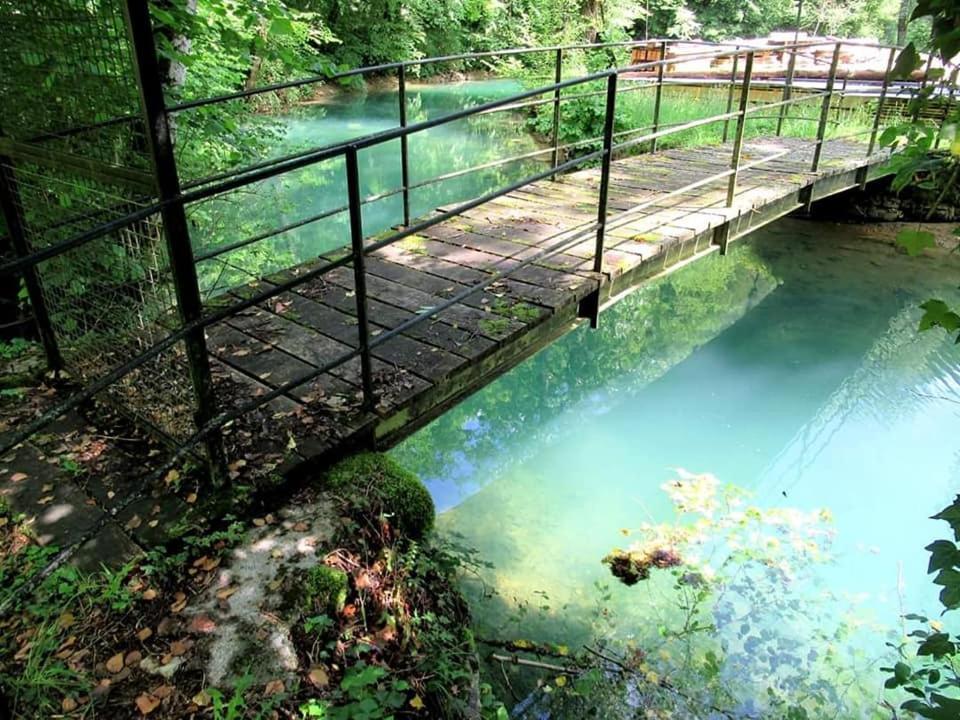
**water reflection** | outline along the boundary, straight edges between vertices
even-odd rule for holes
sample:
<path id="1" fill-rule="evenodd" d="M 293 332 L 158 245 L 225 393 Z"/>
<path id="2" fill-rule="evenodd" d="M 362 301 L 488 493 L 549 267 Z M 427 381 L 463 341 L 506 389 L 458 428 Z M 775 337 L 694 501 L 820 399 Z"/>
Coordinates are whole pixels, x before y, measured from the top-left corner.
<path id="1" fill-rule="evenodd" d="M 742 687 L 744 703 L 763 688 L 744 679 L 772 672 L 769 662 L 791 647 L 783 672 L 814 674 L 823 683 L 844 676 L 846 717 L 865 717 L 872 711 L 883 676 L 875 666 L 903 608 L 935 611 L 936 591 L 927 579 L 925 546 L 940 530 L 928 517 L 942 507 L 960 480 L 954 440 L 960 430 L 960 377 L 955 346 L 939 331 L 917 336 L 918 303 L 931 295 L 956 299 L 954 261 L 908 258 L 848 227 L 783 220 L 724 258 L 705 260 L 645 288 L 603 317 L 600 331 L 570 334 L 436 421 L 395 450 L 396 457 L 422 475 L 445 510 L 440 526 L 458 532 L 496 566 L 483 579 L 495 597 L 470 584 L 480 633 L 500 637 L 531 637 L 574 644 L 604 633 L 644 648 L 669 647 L 657 630 L 678 622 L 676 580 L 665 573 L 631 589 L 613 581 L 598 561 L 623 540 L 618 530 L 668 520 L 675 508 L 659 487 L 679 467 L 708 473 L 752 491 L 758 508 L 830 509 L 834 534 L 828 561 L 811 567 L 802 582 L 763 585 L 761 572 L 728 596 L 738 598 L 726 621 L 718 603 L 703 612 L 726 630 L 695 651 L 701 670 L 710 644 L 716 642 L 717 676 Z M 767 612 L 745 631 L 737 619 L 754 602 Z M 764 626 L 763 654 L 752 653 L 744 644 Z"/>

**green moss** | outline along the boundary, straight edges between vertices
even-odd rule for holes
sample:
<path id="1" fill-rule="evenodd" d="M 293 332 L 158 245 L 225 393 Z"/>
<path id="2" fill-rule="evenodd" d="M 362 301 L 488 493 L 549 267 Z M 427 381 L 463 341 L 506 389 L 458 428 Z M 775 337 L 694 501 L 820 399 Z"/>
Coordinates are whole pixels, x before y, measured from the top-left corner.
<path id="1" fill-rule="evenodd" d="M 305 608 L 307 612 L 321 611 L 333 615 L 338 614 L 343 608 L 346 601 L 348 590 L 348 575 L 341 570 L 321 564 L 308 569 L 303 584 L 303 593 Z"/>
<path id="2" fill-rule="evenodd" d="M 416 476 L 385 455 L 374 453 L 363 453 L 342 461 L 332 468 L 325 477 L 326 484 L 332 489 L 366 493 L 365 500 L 370 503 L 374 510 L 391 516 L 393 525 L 408 538 L 419 539 L 434 526 L 435 511 L 434 504 L 427 490 Z"/>

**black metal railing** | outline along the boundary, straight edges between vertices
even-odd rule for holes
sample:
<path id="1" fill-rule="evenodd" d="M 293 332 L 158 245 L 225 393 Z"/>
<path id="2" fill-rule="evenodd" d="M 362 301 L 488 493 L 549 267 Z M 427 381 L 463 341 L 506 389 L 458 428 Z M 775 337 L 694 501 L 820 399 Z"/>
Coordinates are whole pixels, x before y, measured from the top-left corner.
<path id="1" fill-rule="evenodd" d="M 842 41 L 796 43 L 776 48 L 790 57 L 780 101 L 750 104 L 757 48 L 703 45 L 703 51 L 670 57 L 671 41 L 655 40 L 660 59 L 564 79 L 564 60 L 571 52 L 651 44 L 647 41 L 514 49 L 390 63 L 336 74 L 334 79 L 396 71 L 398 82 L 398 126 L 331 146 L 308 149 L 187 182 L 178 177 L 169 127 L 173 116 L 214 105 L 331 80 L 329 76 L 308 78 L 170 106 L 163 105 L 152 32 L 143 0 L 127 0 L 128 24 L 138 63 L 157 192 L 154 200 L 140 209 L 37 251 L 22 250 L 21 257 L 0 267 L 0 273 L 32 272 L 42 263 L 154 215 L 162 214 L 172 278 L 180 314 L 178 328 L 125 362 L 94 379 L 67 400 L 10 435 L 0 453 L 29 437 L 62 415 L 181 342 L 185 343 L 196 405 L 196 431 L 180 441 L 168 459 L 150 475 L 157 479 L 203 443 L 214 467 L 224 464 L 219 432 L 227 424 L 359 357 L 363 411 L 371 411 L 377 402 L 372 363 L 372 350 L 522 269 L 593 237 L 593 271 L 602 273 L 607 231 L 653 203 L 726 179 L 726 207 L 734 207 L 741 172 L 779 159 L 791 151 L 776 152 L 744 164 L 743 147 L 749 120 L 775 109 L 779 135 L 793 105 L 819 102 L 810 171 L 818 170 L 833 107 Z M 484 279 L 375 337 L 370 330 L 365 264 L 368 255 L 532 183 L 557 176 L 597 162 L 600 179 L 595 220 L 561 231 L 533 255 L 506 259 Z M 203 330 L 333 271 L 352 266 L 356 298 L 357 344 L 345 353 L 226 411 L 217 400 L 210 375 Z M 185 213 L 188 207 L 322 162 L 343 158 L 347 192 L 344 204 L 259 233 L 195 253 Z M 349 217 L 349 243 L 345 251 L 296 275 L 209 310 L 202 305 L 196 265 L 340 213 Z M 553 105 L 549 147 L 411 183 L 408 138 L 420 132 L 468 118 Z M 489 57 L 507 57 L 541 53 L 554 55 L 554 82 L 421 122 L 409 123 L 407 115 L 407 74 L 410 67 Z M 700 178 L 666 194 L 611 217 L 608 208 L 611 163 L 616 155 L 643 149 L 655 152 L 661 139 L 708 125 L 722 126 L 722 140 L 727 141 L 733 124 L 729 169 Z M 676 67 L 698 62 L 729 60 L 733 69 L 720 86 L 727 88 L 726 112 L 677 123 L 662 123 L 665 92 Z M 410 191 L 454 177 L 535 157 L 549 157 L 545 168 L 424 218 L 411 218 Z M 401 186 L 363 198 L 358 152 L 398 139 Z M 605 97 L 602 135 L 564 145 L 560 144 L 561 104 L 590 96 Z M 363 205 L 393 195 L 402 195 L 402 227 L 370 239 L 363 229 Z M 616 131 L 617 98 L 626 92 L 654 91 L 652 122 L 642 127 Z M 823 88 L 795 93 L 796 59 L 824 46 L 833 50 Z M 871 129 L 856 134 L 870 135 L 865 154 L 870 157 L 875 149 L 895 51 L 892 47 Z M 38 317 L 42 317 L 42 295 L 35 298 Z M 725 250 L 726 237 L 717 242 Z"/>

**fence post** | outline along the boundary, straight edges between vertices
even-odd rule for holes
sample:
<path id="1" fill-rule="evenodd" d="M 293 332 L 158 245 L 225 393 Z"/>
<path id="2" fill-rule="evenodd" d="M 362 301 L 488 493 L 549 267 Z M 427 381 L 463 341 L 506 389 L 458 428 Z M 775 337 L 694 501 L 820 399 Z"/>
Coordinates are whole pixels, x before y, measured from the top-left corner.
<path id="1" fill-rule="evenodd" d="M 593 269 L 595 273 L 601 273 L 603 268 L 605 229 L 607 220 L 607 213 L 610 173 L 613 148 L 613 140 L 617 86 L 617 73 L 615 72 L 607 76 L 607 81 L 602 153 L 601 162 L 601 175 L 598 202 L 596 245 Z M 600 303 L 598 286 L 598 294 L 590 321 L 591 328 L 596 328 L 598 324 L 599 309 Z"/>
<path id="2" fill-rule="evenodd" d="M 926 64 L 920 87 L 917 94 L 912 115 L 912 122 L 916 123 L 919 119 L 922 106 L 925 101 L 922 96 L 928 82 L 934 56 L 933 52 L 928 53 L 928 60 Z"/>
<path id="3" fill-rule="evenodd" d="M 754 50 L 746 53 L 743 83 L 738 108 L 737 123 L 731 160 L 731 173 L 728 185 L 726 207 L 731 209 L 735 198 L 742 153 L 743 140 L 747 117 L 746 112 L 748 107 L 754 57 Z M 725 253 L 726 245 L 724 241 L 720 249 Z"/>
<path id="4" fill-rule="evenodd" d="M 658 68 L 658 74 L 655 98 L 652 132 L 657 133 L 659 129 L 664 75 L 666 56 L 666 49 L 667 43 L 663 40 L 660 44 L 660 50 L 659 54 L 661 63 Z M 657 138 L 653 138 L 651 145 L 651 154 L 656 152 L 658 143 Z"/>
<path id="5" fill-rule="evenodd" d="M 559 164 L 559 141 L 560 115 L 560 104 L 561 92 L 560 88 L 555 88 L 553 102 L 552 151 L 551 167 L 555 169 Z M 558 47 L 556 51 L 554 80 L 558 85 L 562 80 L 563 49 Z M 556 180 L 556 174 L 550 177 Z"/>
<path id="6" fill-rule="evenodd" d="M 811 172 L 817 172 L 819 168 L 822 155 L 824 140 L 829 113 L 833 98 L 835 81 L 838 67 L 841 47 L 842 43 L 836 43 L 828 78 L 824 97 L 822 102 L 820 119 L 818 125 L 816 141 L 813 160 L 811 166 Z"/>
<path id="7" fill-rule="evenodd" d="M 792 86 L 795 74 L 796 62 L 798 51 L 796 47 L 793 47 L 790 52 L 790 57 L 788 63 L 787 74 L 782 95 L 782 101 L 786 102 L 790 100 L 792 96 Z M 788 113 L 788 105 L 781 105 L 777 124 L 776 135 L 781 137 L 783 125 Z"/>
<path id="8" fill-rule="evenodd" d="M 26 230 L 22 212 L 22 206 L 12 160 L 6 156 L 0 156 L 0 205 L 15 254 L 21 258 L 28 256 L 31 249 L 26 237 Z M 43 294 L 36 266 L 26 266 L 22 272 L 24 282 L 49 369 L 55 371 L 63 368 L 63 361 Z"/>
<path id="9" fill-rule="evenodd" d="M 867 156 L 872 155 L 874 151 L 882 116 L 883 107 L 889 87 L 890 79 L 896 56 L 897 48 L 891 48 L 878 102 L 867 151 Z"/>
<path id="10" fill-rule="evenodd" d="M 363 245 L 362 204 L 360 193 L 358 154 L 356 146 L 349 146 L 345 155 L 351 244 L 356 303 L 363 397 L 363 409 L 372 410 L 375 405 L 372 376 L 372 365 L 369 347 L 370 337 L 365 276 L 365 257 Z"/>
<path id="11" fill-rule="evenodd" d="M 960 68 L 954 68 L 947 81 L 949 85 L 949 90 L 946 101 L 943 118 L 938 127 L 936 141 L 934 147 L 939 148 L 941 143 L 943 128 L 949 116 L 950 110 L 954 102 L 954 98 L 957 87 L 958 75 Z"/>
<path id="12" fill-rule="evenodd" d="M 159 201 L 164 203 L 161 213 L 165 240 L 181 324 L 191 323 L 202 315 L 203 307 L 175 158 L 170 124 L 165 104 L 147 0 L 126 0 L 124 7 L 133 53 L 134 67 L 140 92 L 146 133 Z M 184 342 L 188 364 L 197 404 L 195 420 L 198 427 L 202 427 L 216 416 L 216 401 L 203 328 L 187 334 Z M 212 479 L 217 485 L 227 481 L 225 456 L 221 433 L 217 431 L 208 434 L 205 444 Z"/>
<path id="13" fill-rule="evenodd" d="M 727 115 L 732 111 L 739 60 L 739 45 L 736 45 L 732 68 L 730 84 L 728 90 L 728 95 L 726 109 Z M 729 118 L 724 121 L 724 127 L 723 131 L 722 142 L 726 143 L 728 139 L 729 127 Z"/>
<path id="14" fill-rule="evenodd" d="M 403 223 L 406 228 L 410 225 L 409 170 L 408 136 L 405 134 L 400 137 L 401 159 L 401 175 L 403 211 Z M 406 63 L 401 63 L 398 70 L 399 126 L 404 129 L 407 125 L 406 78 Z"/>

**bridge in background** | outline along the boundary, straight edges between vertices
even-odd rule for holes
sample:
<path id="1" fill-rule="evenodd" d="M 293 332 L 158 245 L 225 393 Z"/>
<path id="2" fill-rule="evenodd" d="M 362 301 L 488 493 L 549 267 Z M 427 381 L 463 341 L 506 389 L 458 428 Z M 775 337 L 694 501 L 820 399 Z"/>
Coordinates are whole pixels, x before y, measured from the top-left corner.
<path id="1" fill-rule="evenodd" d="M 184 169 L 183 153 L 199 132 L 216 135 L 219 109 L 331 80 L 323 76 L 176 104 L 165 101 L 146 1 L 111 0 L 89 31 L 108 35 L 95 76 L 64 83 L 56 112 L 5 114 L 0 142 L 0 192 L 7 228 L 18 257 L 0 266 L 0 273 L 23 275 L 51 367 L 68 369 L 82 386 L 73 396 L 2 440 L 8 449 L 92 397 L 111 400 L 170 441 L 171 451 L 145 478 L 144 488 L 195 452 L 206 456 L 215 478 L 226 479 L 244 457 L 272 458 L 280 474 L 365 446 L 387 446 L 582 321 L 598 324 L 603 309 L 648 279 L 692 259 L 720 251 L 762 224 L 884 175 L 887 150 L 878 148 L 887 98 L 903 88 L 891 82 L 894 47 L 881 85 L 870 90 L 870 122 L 847 136 L 835 131 L 847 107 L 837 80 L 844 42 L 786 44 L 782 52 L 824 58 L 823 87 L 795 88 L 787 77 L 774 98 L 751 94 L 755 50 L 704 48 L 701 54 L 614 67 L 589 75 L 567 77 L 565 62 L 578 53 L 628 51 L 633 43 L 521 49 L 394 63 L 342 73 L 333 79 L 395 72 L 398 82 L 398 126 L 380 133 L 246 164 L 205 176 Z M 458 174 L 539 158 L 537 172 L 420 217 L 411 217 L 410 191 L 452 175 L 411 183 L 408 138 L 435 127 L 497 113 L 527 113 L 539 106 L 552 107 L 552 135 L 544 148 L 520 157 L 505 157 Z M 217 248 L 200 252 L 191 236 L 211 199 L 241 202 L 265 184 L 328 161 L 342 164 L 348 191 L 343 206 L 257 232 L 228 227 Z M 423 122 L 407 122 L 406 82 L 411 68 L 495 57 L 545 58 L 555 72 L 551 83 Z M 339 213 L 350 235 L 338 250 L 205 299 L 198 282 L 197 266 Z M 669 125 L 660 122 L 672 74 L 683 75 L 683 62 L 726 61 L 726 111 Z M 0 75 L 17 78 L 21 93 L 37 85 L 36 68 L 19 67 L 22 42 L 44 41 L 74 60 L 79 49 L 54 37 L 59 21 L 38 4 L 27 29 L 21 14 L 8 19 L 17 39 L 0 50 Z M 395 143 L 403 184 L 375 197 L 362 195 L 360 152 L 385 143 Z M 561 146 L 559 136 L 562 104 L 589 96 L 603 99 L 599 137 Z M 377 198 L 402 198 L 403 223 L 371 238 L 363 229 L 363 208 Z M 623 127 L 617 99 L 633 91 L 653 94 L 652 115 L 643 127 Z M 709 146 L 665 149 L 671 138 L 707 126 L 722 129 L 722 142 Z M 781 130 L 802 105 L 813 108 L 804 137 L 784 137 Z M 105 97 L 118 114 L 106 120 L 87 106 Z M 750 127 L 761 116 L 776 122 L 771 134 L 759 136 Z M 940 102 L 952 102 L 952 84 L 929 96 Z M 949 82 L 923 75 L 917 86 Z M 11 107 L 26 98 L 6 91 Z"/>

